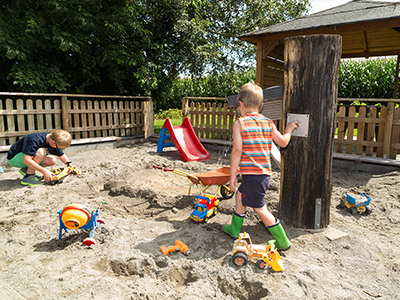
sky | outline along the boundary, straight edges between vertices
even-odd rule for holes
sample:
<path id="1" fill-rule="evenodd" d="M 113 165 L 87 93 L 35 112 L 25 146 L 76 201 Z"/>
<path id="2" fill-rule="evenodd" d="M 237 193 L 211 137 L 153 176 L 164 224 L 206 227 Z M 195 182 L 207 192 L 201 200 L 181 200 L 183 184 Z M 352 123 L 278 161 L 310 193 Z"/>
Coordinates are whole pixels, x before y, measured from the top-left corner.
<path id="1" fill-rule="evenodd" d="M 312 7 L 309 14 L 315 13 L 320 11 L 324 10 L 341 5 L 351 1 L 352 0 L 310 0 L 311 6 Z M 387 2 L 397 2 L 400 0 L 394 1 L 396 0 L 380 0 L 378 1 Z"/>

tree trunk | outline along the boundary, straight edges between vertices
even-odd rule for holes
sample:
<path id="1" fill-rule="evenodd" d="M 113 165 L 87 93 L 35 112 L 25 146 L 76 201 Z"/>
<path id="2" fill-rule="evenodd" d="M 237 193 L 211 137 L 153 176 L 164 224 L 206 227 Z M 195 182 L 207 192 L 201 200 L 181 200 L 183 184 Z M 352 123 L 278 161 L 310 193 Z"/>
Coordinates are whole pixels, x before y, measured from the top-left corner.
<path id="1" fill-rule="evenodd" d="M 308 122 L 308 131 L 302 136 L 297 136 L 295 131 L 288 146 L 282 150 L 281 183 L 279 210 L 279 216 L 285 223 L 299 228 L 319 230 L 328 226 L 332 187 L 332 173 L 333 143 L 336 125 L 336 107 L 338 88 L 338 72 L 341 54 L 342 38 L 338 35 L 313 35 L 286 38 L 284 54 L 285 62 L 285 84 L 283 93 L 284 109 L 284 122 L 287 122 L 288 114 L 301 114 Z M 302 118 L 298 119 L 302 120 L 298 132 L 305 130 L 306 125 Z"/>

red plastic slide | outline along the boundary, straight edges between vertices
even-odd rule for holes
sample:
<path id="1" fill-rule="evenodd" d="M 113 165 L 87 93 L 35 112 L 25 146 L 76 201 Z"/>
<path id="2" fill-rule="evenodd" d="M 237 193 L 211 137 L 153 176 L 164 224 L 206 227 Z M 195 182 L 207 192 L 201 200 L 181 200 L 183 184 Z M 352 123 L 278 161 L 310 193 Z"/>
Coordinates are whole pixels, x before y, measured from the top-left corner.
<path id="1" fill-rule="evenodd" d="M 195 133 L 190 121 L 188 118 L 185 118 L 181 126 L 173 126 L 171 120 L 167 118 L 165 121 L 159 137 L 157 152 L 162 152 L 164 147 L 175 146 L 178 150 L 180 154 L 183 161 L 200 161 L 209 159 L 209 154 L 202 144 Z M 164 141 L 165 138 L 170 138 L 174 144 L 165 144 Z M 167 130 L 169 132 L 169 136 L 165 135 Z"/>

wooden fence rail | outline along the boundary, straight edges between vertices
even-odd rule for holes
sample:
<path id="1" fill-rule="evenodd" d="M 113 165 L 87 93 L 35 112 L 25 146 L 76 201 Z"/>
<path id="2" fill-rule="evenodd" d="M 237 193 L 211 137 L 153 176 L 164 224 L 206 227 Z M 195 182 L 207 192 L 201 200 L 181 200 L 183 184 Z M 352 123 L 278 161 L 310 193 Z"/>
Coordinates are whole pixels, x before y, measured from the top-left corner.
<path id="1" fill-rule="evenodd" d="M 13 93 L 0 93 L 0 146 L 8 146 L 12 144 L 19 138 L 29 133 L 49 131 L 62 128 L 71 132 L 74 139 L 91 138 L 101 138 L 113 136 L 120 137 L 147 137 L 153 134 L 154 115 L 152 99 L 148 97 L 132 96 L 109 96 L 89 95 L 55 94 Z"/>
<path id="2" fill-rule="evenodd" d="M 397 154 L 400 153 L 400 108 L 396 106 L 400 101 L 396 99 L 349 99 L 339 98 L 338 103 L 360 101 L 366 102 L 387 103 L 386 106 L 340 104 L 337 108 L 337 133 L 334 140 L 335 150 L 336 153 L 341 153 L 390 158 L 395 159 Z M 189 117 L 195 131 L 199 138 L 213 140 L 228 141 L 232 141 L 232 134 L 233 124 L 237 116 L 236 108 L 228 107 L 226 98 L 198 97 L 185 97 L 182 101 L 182 118 Z M 282 120 L 274 120 L 278 129 L 283 130 Z"/>

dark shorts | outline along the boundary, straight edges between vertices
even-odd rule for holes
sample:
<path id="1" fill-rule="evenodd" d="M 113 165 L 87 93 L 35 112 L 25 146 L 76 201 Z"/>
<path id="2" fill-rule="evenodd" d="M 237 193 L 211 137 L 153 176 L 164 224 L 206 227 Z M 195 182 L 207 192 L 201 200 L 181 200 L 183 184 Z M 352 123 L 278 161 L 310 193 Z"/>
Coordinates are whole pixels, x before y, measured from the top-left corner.
<path id="1" fill-rule="evenodd" d="M 269 186 L 270 182 L 270 175 L 242 175 L 242 181 L 240 186 L 238 190 L 242 195 L 242 205 L 247 206 L 254 208 L 262 208 L 265 204 L 265 200 L 264 198 Z"/>

